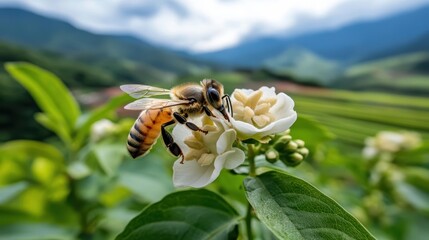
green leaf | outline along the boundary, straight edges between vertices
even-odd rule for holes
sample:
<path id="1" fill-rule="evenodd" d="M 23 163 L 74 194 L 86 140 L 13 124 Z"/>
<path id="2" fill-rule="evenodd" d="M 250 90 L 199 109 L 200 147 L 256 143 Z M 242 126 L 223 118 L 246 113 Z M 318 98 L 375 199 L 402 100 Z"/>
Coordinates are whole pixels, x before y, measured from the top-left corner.
<path id="1" fill-rule="evenodd" d="M 2 204 L 12 199 L 16 196 L 18 195 L 28 187 L 28 183 L 24 182 L 18 182 L 13 184 L 12 184 L 0 188 L 0 204 Z"/>
<path id="2" fill-rule="evenodd" d="M 78 161 L 74 161 L 67 166 L 67 173 L 74 179 L 81 179 L 86 177 L 90 175 L 91 173 L 91 169 L 83 162 Z"/>
<path id="3" fill-rule="evenodd" d="M 59 164 L 63 164 L 64 160 L 62 153 L 56 148 L 49 144 L 41 142 L 29 140 L 16 140 L 14 141 L 10 141 L 1 145 L 0 146 L 0 154 L 26 155 L 33 158 L 38 157 L 44 157 L 51 160 L 58 161 Z"/>
<path id="4" fill-rule="evenodd" d="M 122 163 L 119 169 L 118 175 L 118 182 L 132 192 L 140 202 L 147 203 L 151 203 L 160 201 L 163 198 L 174 191 L 174 187 L 171 180 L 171 176 L 163 161 L 165 161 L 165 157 L 157 153 L 156 150 L 162 150 L 161 153 L 167 154 L 164 149 L 159 149 L 160 143 L 154 147 L 153 152 L 146 156 L 143 159 L 133 160 L 129 158 Z M 171 166 L 168 167 L 170 170 Z"/>
<path id="5" fill-rule="evenodd" d="M 409 183 L 420 189 L 425 192 L 429 193 L 429 184 L 428 186 L 429 180 L 429 169 L 428 169 L 421 167 L 402 167 L 400 168 L 401 172 L 405 175 L 405 181 Z"/>
<path id="6" fill-rule="evenodd" d="M 314 152 L 316 150 L 317 146 L 326 141 L 333 139 L 334 135 L 330 131 L 326 129 L 326 127 L 318 123 L 310 117 L 306 116 L 300 115 L 297 120 L 294 124 L 291 129 L 291 134 L 294 139 L 305 139 L 306 147 L 310 149 L 310 152 Z"/>
<path id="7" fill-rule="evenodd" d="M 66 240 L 70 240 L 75 239 L 74 235 L 76 234 L 76 230 L 67 229 L 62 227 L 44 223 L 30 223 L 28 224 L 14 224 L 4 225 L 0 226 L 0 239 L 16 240 L 39 239 L 49 239 Z"/>
<path id="8" fill-rule="evenodd" d="M 148 240 L 153 239 L 184 239 L 188 240 L 215 239 L 237 239 L 237 230 L 239 217 L 236 211 L 224 200 L 219 196 L 207 190 L 202 189 L 200 190 L 191 190 L 173 193 L 167 196 L 159 202 L 149 206 L 128 224 L 125 229 L 116 239 L 121 240 L 144 239 Z"/>
<path id="9" fill-rule="evenodd" d="M 38 105 L 49 118 L 53 122 L 59 126 L 55 129 L 62 128 L 66 128 L 70 134 L 76 123 L 77 119 L 80 114 L 80 110 L 76 101 L 61 80 L 51 73 L 36 66 L 29 63 L 20 62 L 18 63 L 7 63 L 5 66 L 7 71 L 22 85 L 27 89 Z"/>
<path id="10" fill-rule="evenodd" d="M 395 187 L 396 191 L 400 194 L 400 197 L 404 198 L 406 201 L 417 209 L 429 212 L 429 194 L 404 181 L 400 181 L 396 182 Z"/>
<path id="11" fill-rule="evenodd" d="M 100 120 L 105 118 L 109 118 L 118 108 L 123 106 L 132 100 L 132 98 L 126 94 L 124 94 L 111 99 L 107 104 L 106 104 L 92 111 L 86 115 L 82 115 L 78 120 L 76 128 L 77 132 L 75 142 L 75 146 L 80 146 L 83 142 L 89 135 L 92 124 Z"/>
<path id="12" fill-rule="evenodd" d="M 245 179 L 244 184 L 246 191 L 246 196 L 253 207 L 258 217 L 275 235 L 281 239 L 375 239 L 360 223 L 333 200 L 325 195 L 308 183 L 298 178 L 282 173 L 271 171 L 256 177 L 249 177 Z"/>
<path id="13" fill-rule="evenodd" d="M 56 133 L 58 137 L 64 141 L 65 142 L 71 142 L 71 140 L 70 129 L 67 129 L 62 127 L 51 119 L 47 114 L 43 113 L 36 113 L 35 116 L 35 120 L 40 124 L 46 128 Z"/>
<path id="14" fill-rule="evenodd" d="M 109 176 L 113 176 L 117 171 L 117 170 L 123 159 L 126 155 L 127 154 L 126 149 L 123 145 L 124 144 L 98 144 L 93 147 L 93 151 L 97 159 L 98 163 L 105 174 Z"/>

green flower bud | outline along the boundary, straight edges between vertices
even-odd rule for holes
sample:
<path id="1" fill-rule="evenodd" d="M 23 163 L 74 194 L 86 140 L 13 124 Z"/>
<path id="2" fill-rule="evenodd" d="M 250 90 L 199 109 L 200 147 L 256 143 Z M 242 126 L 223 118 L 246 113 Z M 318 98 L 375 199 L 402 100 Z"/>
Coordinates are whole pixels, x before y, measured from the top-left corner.
<path id="1" fill-rule="evenodd" d="M 299 139 L 293 141 L 295 141 L 295 144 L 296 142 L 299 148 L 303 148 L 305 146 L 305 142 L 303 140 Z"/>
<path id="2" fill-rule="evenodd" d="M 290 141 L 286 146 L 286 150 L 291 151 L 296 151 L 298 148 L 298 144 L 296 142 L 292 141 Z"/>
<path id="3" fill-rule="evenodd" d="M 297 152 L 290 154 L 289 156 L 292 161 L 297 162 L 301 162 L 304 158 L 302 155 Z"/>
<path id="4" fill-rule="evenodd" d="M 281 157 L 282 162 L 286 165 L 290 167 L 294 167 L 298 165 L 303 161 L 304 157 L 300 154 L 296 152 L 291 154 L 284 156 L 286 157 Z"/>
<path id="5" fill-rule="evenodd" d="M 309 150 L 307 148 L 303 147 L 304 148 L 300 148 L 296 151 L 304 157 L 304 158 L 308 156 L 309 152 Z"/>
<path id="6" fill-rule="evenodd" d="M 289 135 L 283 135 L 276 140 L 274 144 L 274 148 L 277 148 L 275 149 L 281 152 L 285 150 L 283 149 L 286 149 L 286 147 L 291 140 L 293 138 Z"/>
<path id="7" fill-rule="evenodd" d="M 277 141 L 277 143 L 281 143 L 286 144 L 291 141 L 292 137 L 289 135 L 283 135 L 285 136 L 281 136 Z"/>
<path id="8" fill-rule="evenodd" d="M 272 163 L 276 162 L 279 158 L 279 152 L 273 148 L 268 149 L 265 153 L 265 157 L 268 162 Z"/>

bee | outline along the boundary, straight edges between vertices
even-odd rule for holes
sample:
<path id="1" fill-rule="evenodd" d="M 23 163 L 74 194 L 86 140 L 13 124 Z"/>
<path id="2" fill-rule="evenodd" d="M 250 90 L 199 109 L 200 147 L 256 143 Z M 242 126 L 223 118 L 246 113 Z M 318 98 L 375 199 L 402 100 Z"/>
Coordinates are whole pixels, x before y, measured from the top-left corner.
<path id="1" fill-rule="evenodd" d="M 215 80 L 211 79 L 203 79 L 200 84 L 194 83 L 188 83 L 174 87 L 170 90 L 151 86 L 134 84 L 124 85 L 120 86 L 121 90 L 138 99 L 128 104 L 124 108 L 130 110 L 142 110 L 131 129 L 127 141 L 127 148 L 131 156 L 134 158 L 144 155 L 149 151 L 161 134 L 165 145 L 172 154 L 177 157 L 182 156 L 181 164 L 185 160 L 182 151 L 171 135 L 166 129 L 166 127 L 177 123 L 186 125 L 189 129 L 207 134 L 207 131 L 205 131 L 193 123 L 188 121 L 187 118 L 204 114 L 214 117 L 212 110 L 220 112 L 225 119 L 229 121 L 229 117 L 225 105 L 226 105 L 231 116 L 232 116 L 232 107 L 230 97 L 224 94 L 223 85 Z M 154 96 L 160 96 L 162 95 L 169 95 L 171 99 L 151 98 Z"/>

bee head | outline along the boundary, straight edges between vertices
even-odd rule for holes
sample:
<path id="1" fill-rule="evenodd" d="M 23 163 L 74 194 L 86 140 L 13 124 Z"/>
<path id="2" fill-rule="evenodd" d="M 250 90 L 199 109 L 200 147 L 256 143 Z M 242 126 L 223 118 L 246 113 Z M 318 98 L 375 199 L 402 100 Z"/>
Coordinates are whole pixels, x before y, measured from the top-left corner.
<path id="1" fill-rule="evenodd" d="M 224 105 L 223 102 L 224 94 L 223 85 L 216 81 L 212 79 L 204 79 L 204 80 L 200 82 L 203 87 L 204 91 L 204 93 L 207 103 L 217 110 L 223 115 L 225 119 L 229 121 L 229 118 Z"/>

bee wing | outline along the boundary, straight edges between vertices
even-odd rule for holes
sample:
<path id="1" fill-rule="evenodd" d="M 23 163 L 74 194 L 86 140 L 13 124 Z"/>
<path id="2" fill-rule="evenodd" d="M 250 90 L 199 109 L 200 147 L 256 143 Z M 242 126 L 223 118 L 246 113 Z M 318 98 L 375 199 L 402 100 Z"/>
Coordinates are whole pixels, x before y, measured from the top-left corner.
<path id="1" fill-rule="evenodd" d="M 154 109 L 158 109 L 176 106 L 181 105 L 186 105 L 192 103 L 188 100 L 175 100 L 167 99 L 147 98 L 142 98 L 126 105 L 124 108 L 130 110 L 143 110 Z"/>
<path id="2" fill-rule="evenodd" d="M 121 85 L 120 88 L 123 91 L 129 94 L 131 97 L 136 98 L 148 97 L 160 95 L 168 95 L 170 92 L 170 90 L 151 86 L 146 85 L 134 84 L 128 84 L 126 85 Z"/>

